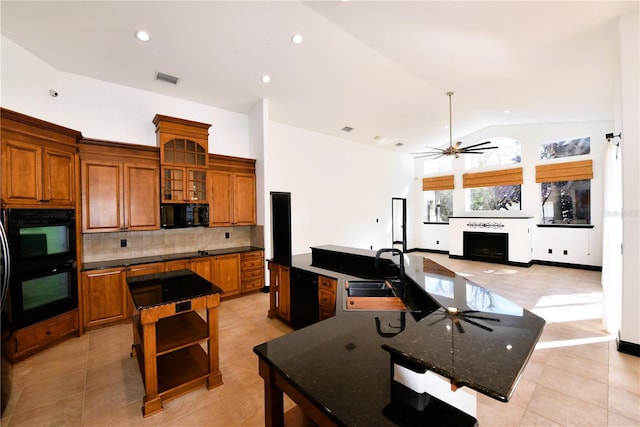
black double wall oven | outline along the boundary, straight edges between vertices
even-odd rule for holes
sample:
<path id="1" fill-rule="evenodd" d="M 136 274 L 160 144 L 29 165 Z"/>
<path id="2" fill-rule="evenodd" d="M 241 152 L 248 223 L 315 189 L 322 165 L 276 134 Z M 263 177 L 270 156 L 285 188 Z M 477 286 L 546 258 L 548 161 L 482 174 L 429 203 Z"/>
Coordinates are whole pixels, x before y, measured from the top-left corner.
<path id="1" fill-rule="evenodd" d="M 75 211 L 71 209 L 9 209 L 5 212 L 6 218 L 9 246 L 11 252 L 12 274 L 10 282 L 11 318 L 15 328 L 19 329 L 78 308 Z"/>

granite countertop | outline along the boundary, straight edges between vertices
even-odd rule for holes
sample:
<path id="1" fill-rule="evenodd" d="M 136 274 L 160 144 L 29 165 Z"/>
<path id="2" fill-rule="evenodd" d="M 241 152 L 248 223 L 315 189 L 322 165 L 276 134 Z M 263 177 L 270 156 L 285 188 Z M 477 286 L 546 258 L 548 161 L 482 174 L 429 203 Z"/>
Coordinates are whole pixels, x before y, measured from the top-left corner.
<path id="1" fill-rule="evenodd" d="M 508 401 L 544 327 L 543 319 L 420 255 L 404 254 L 407 283 L 404 298 L 407 311 L 350 311 L 345 309 L 344 281 L 355 278 L 376 279 L 397 273 L 397 256 L 383 254 L 386 265 L 377 270 L 373 268 L 374 251 L 331 246 L 312 247 L 313 254 L 296 255 L 284 264 L 337 279 L 336 316 L 255 347 L 253 351 L 288 379 L 339 425 L 359 426 L 420 424 L 421 420 L 431 422 L 446 414 L 443 425 L 474 425 L 462 414 L 436 405 L 437 401 L 422 413 L 391 399 L 391 367 L 394 362 L 418 372 L 430 370 L 450 379 L 455 385 L 468 387 L 502 401 Z"/>
<path id="2" fill-rule="evenodd" d="M 170 272 L 158 273 L 128 278 L 127 283 L 133 299 L 134 304 L 137 310 L 147 309 L 151 307 L 178 302 L 208 295 L 222 293 L 223 290 L 197 274 L 189 270 L 179 270 Z"/>
<path id="3" fill-rule="evenodd" d="M 155 263 L 175 260 L 200 258 L 201 257 L 222 255 L 260 250 L 264 249 L 252 246 L 243 246 L 237 247 L 180 253 L 121 259 L 83 263 L 80 266 L 81 271 L 94 270 L 121 267 L 126 267 L 136 265 L 151 263 Z"/>

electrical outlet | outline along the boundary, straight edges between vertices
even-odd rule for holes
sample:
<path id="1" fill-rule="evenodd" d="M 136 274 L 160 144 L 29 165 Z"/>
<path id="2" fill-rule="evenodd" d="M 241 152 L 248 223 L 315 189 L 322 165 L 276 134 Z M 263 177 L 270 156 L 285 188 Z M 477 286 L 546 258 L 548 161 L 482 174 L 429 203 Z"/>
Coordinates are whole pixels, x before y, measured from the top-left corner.
<path id="1" fill-rule="evenodd" d="M 553 250 L 552 252 L 552 249 L 548 249 L 548 253 L 551 254 L 552 254 Z"/>
<path id="2" fill-rule="evenodd" d="M 121 239 L 120 242 L 120 247 L 122 248 L 126 248 L 127 246 L 127 240 L 125 239 Z"/>
<path id="3" fill-rule="evenodd" d="M 230 234 L 229 232 L 225 232 L 225 239 L 229 239 L 230 238 Z"/>
<path id="4" fill-rule="evenodd" d="M 563 253 L 564 255 L 568 255 L 568 251 L 566 250 L 564 250 Z"/>
<path id="5" fill-rule="evenodd" d="M 439 240 L 438 241 L 437 239 L 436 244 L 439 245 Z"/>

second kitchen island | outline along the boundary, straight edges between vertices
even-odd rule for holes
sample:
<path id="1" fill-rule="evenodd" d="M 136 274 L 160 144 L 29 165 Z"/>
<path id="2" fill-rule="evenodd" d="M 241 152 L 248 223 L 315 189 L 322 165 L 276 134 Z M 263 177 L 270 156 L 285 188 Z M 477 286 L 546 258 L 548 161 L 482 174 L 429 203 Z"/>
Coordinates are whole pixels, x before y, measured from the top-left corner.
<path id="1" fill-rule="evenodd" d="M 345 282 L 352 280 L 378 280 L 400 275 L 399 266 L 389 254 L 383 254 L 379 268 L 375 266 L 375 251 L 333 246 L 312 247 L 312 253 L 294 256 L 285 267 L 299 269 L 336 280 L 337 284 L 335 316 L 255 347 L 254 351 L 259 357 L 259 371 L 265 382 L 265 407 L 266 425 L 282 425 L 282 391 L 291 397 L 310 418 L 319 425 L 376 426 L 412 425 L 473 426 L 477 423 L 473 415 L 427 394 L 408 390 L 394 374 L 401 368 L 417 373 L 432 373 L 444 379 L 455 395 L 465 391 L 480 392 L 504 403 L 509 400 L 541 334 L 545 323 L 543 319 L 422 256 L 403 254 L 406 285 L 401 293 L 406 310 L 355 310 L 347 308 Z"/>

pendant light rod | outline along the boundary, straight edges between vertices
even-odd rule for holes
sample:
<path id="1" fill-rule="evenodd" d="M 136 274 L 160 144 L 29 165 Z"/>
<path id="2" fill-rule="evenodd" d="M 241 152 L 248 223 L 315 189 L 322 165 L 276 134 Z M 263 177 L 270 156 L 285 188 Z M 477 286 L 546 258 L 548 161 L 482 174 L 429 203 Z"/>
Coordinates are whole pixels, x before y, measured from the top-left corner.
<path id="1" fill-rule="evenodd" d="M 450 90 L 447 94 L 449 98 L 449 114 L 450 118 L 449 123 L 450 145 L 451 148 L 453 146 L 452 141 L 452 95 L 455 93 L 451 91 Z"/>

